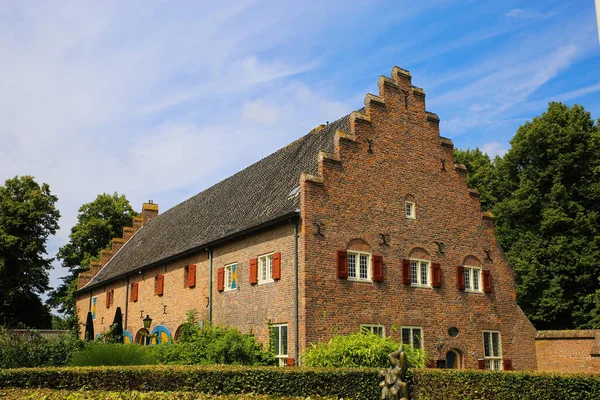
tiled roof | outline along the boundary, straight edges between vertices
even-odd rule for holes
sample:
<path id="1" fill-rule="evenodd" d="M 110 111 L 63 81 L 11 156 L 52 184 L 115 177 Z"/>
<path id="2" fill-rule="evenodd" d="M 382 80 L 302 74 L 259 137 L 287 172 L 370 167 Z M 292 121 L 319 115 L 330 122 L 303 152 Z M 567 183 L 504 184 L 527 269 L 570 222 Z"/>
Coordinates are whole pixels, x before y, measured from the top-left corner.
<path id="1" fill-rule="evenodd" d="M 316 174 L 318 166 L 318 151 L 333 152 L 335 131 L 339 129 L 349 133 L 349 115 L 334 122 L 315 130 L 245 169 L 205 190 L 161 214 L 143 226 L 81 290 L 85 290 L 110 280 L 195 250 L 224 238 L 246 231 L 286 216 L 299 213 L 299 196 L 290 196 L 291 192 L 298 187 L 301 173 Z"/>

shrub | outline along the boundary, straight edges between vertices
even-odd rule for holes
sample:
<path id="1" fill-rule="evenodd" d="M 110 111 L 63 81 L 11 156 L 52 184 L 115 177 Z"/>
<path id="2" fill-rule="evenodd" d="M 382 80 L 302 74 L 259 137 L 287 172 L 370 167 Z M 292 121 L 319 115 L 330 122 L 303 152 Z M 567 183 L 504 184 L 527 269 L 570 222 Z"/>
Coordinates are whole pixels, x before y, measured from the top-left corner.
<path id="1" fill-rule="evenodd" d="M 123 366 L 144 365 L 155 364 L 156 362 L 153 357 L 144 347 L 133 344 L 114 344 L 97 342 L 93 342 L 86 345 L 84 349 L 74 354 L 74 355 L 69 365 L 76 366 Z"/>
<path id="2" fill-rule="evenodd" d="M 359 368 L 351 369 L 343 368 L 329 369 L 307 368 L 249 367 L 215 366 L 208 367 L 190 366 L 143 366 L 137 367 L 40 368 L 0 370 L 0 389 L 11 388 L 36 388 L 76 390 L 144 391 L 192 391 L 209 394 L 229 395 L 247 393 L 265 394 L 281 396 L 333 396 L 348 399 L 380 399 L 379 375 L 377 369 Z M 409 371 L 409 385 L 412 399 L 426 400 L 459 399 L 544 400 L 562 399 L 577 400 L 600 399 L 600 375 L 586 374 L 557 374 L 522 372 L 500 372 L 469 370 L 445 370 L 415 369 Z"/>
<path id="3" fill-rule="evenodd" d="M 71 334 L 67 334 L 53 337 L 45 337 L 41 335 L 37 331 L 33 330 L 27 335 L 21 335 L 11 334 L 0 326 L 0 368 L 40 367 L 51 366 L 65 366 L 72 355 L 83 347 L 83 342 L 75 336 Z"/>
<path id="4" fill-rule="evenodd" d="M 387 367 L 390 365 L 389 354 L 396 351 L 400 345 L 389 338 L 384 338 L 378 335 L 368 332 L 358 332 L 348 335 L 337 335 L 325 343 L 319 343 L 314 345 L 306 351 L 303 357 L 303 361 L 304 365 L 312 367 Z M 409 367 L 416 368 L 424 367 L 425 363 L 425 355 L 423 351 L 414 349 L 409 346 L 405 345 L 404 350 L 408 361 Z"/>
<path id="5" fill-rule="evenodd" d="M 175 344 L 152 346 L 146 349 L 162 364 L 207 365 L 219 364 L 252 365 L 274 365 L 276 360 L 273 354 L 264 350 L 261 345 L 252 334 L 242 334 L 237 328 L 208 325 L 202 328 L 198 325 L 196 309 L 187 312 L 187 318 L 182 327 L 179 339 Z"/>

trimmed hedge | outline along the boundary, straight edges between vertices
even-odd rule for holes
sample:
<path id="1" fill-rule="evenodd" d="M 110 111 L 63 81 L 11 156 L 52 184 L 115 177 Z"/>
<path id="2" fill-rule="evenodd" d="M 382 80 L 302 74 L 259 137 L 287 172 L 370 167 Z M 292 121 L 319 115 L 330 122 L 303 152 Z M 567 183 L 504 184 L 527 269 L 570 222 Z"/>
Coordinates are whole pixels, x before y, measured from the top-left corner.
<path id="1" fill-rule="evenodd" d="M 359 399 L 379 399 L 380 395 L 378 369 L 329 369 L 250 367 L 146 366 L 136 367 L 102 367 L 22 369 L 0 370 L 0 388 L 41 388 L 66 390 L 151 391 L 164 392 L 191 391 L 222 395 L 254 393 L 282 396 L 330 396 Z M 411 397 L 418 400 L 467 399 L 500 399 L 539 400 L 562 399 L 577 400 L 600 399 L 600 375 L 478 371 L 474 370 L 461 371 L 417 369 L 410 371 Z"/>

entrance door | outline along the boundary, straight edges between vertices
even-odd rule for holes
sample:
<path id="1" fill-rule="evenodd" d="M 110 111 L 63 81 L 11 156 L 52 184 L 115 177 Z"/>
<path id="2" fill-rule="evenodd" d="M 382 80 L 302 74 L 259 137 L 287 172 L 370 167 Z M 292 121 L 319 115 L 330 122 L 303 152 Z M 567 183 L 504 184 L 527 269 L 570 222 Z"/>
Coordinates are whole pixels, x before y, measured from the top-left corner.
<path id="1" fill-rule="evenodd" d="M 461 363 L 460 354 L 457 350 L 453 349 L 452 349 L 447 352 L 446 357 L 446 368 L 453 369 L 460 369 L 461 367 Z"/>

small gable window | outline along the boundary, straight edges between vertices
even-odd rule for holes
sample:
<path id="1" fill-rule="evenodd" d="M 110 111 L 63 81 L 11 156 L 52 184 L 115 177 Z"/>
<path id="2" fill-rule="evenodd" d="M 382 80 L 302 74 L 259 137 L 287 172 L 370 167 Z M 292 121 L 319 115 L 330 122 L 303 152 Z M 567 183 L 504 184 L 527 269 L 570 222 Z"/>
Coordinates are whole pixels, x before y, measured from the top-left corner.
<path id="1" fill-rule="evenodd" d="M 226 291 L 233 290 L 237 289 L 237 264 L 231 264 L 224 267 L 224 290 Z"/>
<path id="2" fill-rule="evenodd" d="M 411 286 L 424 287 L 431 287 L 430 272 L 430 262 L 426 260 L 416 260 L 410 259 L 410 268 Z"/>
<path id="3" fill-rule="evenodd" d="M 405 201 L 405 214 L 406 218 L 413 219 L 417 218 L 416 217 L 415 203 L 410 201 Z"/>
<path id="4" fill-rule="evenodd" d="M 477 267 L 465 266 L 464 267 L 465 291 L 472 292 L 483 293 L 482 284 L 482 269 Z"/>
<path id="5" fill-rule="evenodd" d="M 367 253 L 352 251 L 347 251 L 347 258 L 348 278 L 349 280 L 366 281 L 372 281 L 371 272 L 371 254 Z"/>

